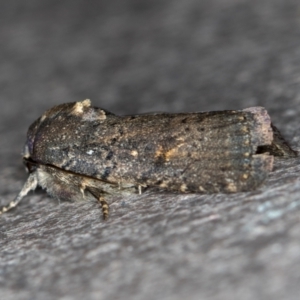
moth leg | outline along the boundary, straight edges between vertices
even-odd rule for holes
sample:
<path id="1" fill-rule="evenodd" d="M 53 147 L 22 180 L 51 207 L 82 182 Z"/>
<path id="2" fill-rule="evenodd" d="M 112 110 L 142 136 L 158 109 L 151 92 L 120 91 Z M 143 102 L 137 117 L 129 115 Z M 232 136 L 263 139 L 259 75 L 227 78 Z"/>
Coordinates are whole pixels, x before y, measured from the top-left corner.
<path id="1" fill-rule="evenodd" d="M 107 220 L 109 215 L 109 206 L 103 195 L 103 191 L 102 191 L 99 189 L 93 187 L 85 186 L 86 190 L 96 198 L 99 203 L 100 201 L 101 207 L 102 205 L 103 220 Z"/>
<path id="2" fill-rule="evenodd" d="M 100 196 L 97 200 L 101 203 L 103 216 L 103 220 L 107 220 L 109 215 L 109 206 L 107 202 L 103 196 Z"/>
<path id="3" fill-rule="evenodd" d="M 0 215 L 12 209 L 18 205 L 21 201 L 28 193 L 29 191 L 34 190 L 36 189 L 37 185 L 37 179 L 35 173 L 31 173 L 28 178 L 19 194 L 18 195 L 15 200 L 11 201 L 8 206 L 2 207 L 0 211 Z"/>

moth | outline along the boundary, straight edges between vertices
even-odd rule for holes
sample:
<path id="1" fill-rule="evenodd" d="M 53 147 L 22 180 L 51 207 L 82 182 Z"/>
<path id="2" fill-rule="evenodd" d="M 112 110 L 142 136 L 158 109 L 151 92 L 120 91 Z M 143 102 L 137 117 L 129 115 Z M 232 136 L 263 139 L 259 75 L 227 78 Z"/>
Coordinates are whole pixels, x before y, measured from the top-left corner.
<path id="1" fill-rule="evenodd" d="M 125 116 L 117 116 L 101 108 L 92 107 L 89 99 L 79 102 L 62 104 L 49 109 L 29 127 L 23 154 L 23 161 L 29 173 L 29 177 L 15 200 L 1 210 L 1 214 L 13 208 L 32 190 L 39 186 L 46 190 L 53 197 L 75 201 L 97 199 L 102 206 L 103 218 L 108 219 L 109 207 L 107 200 L 110 196 L 139 193 L 148 188 L 157 188 L 166 191 L 184 193 L 229 193 L 249 191 L 260 186 L 272 169 L 274 156 L 294 157 L 297 153 L 292 150 L 282 137 L 279 131 L 272 124 L 266 109 L 262 107 L 254 107 L 238 111 L 233 110 L 209 112 L 186 113 L 172 114 L 166 113 Z"/>

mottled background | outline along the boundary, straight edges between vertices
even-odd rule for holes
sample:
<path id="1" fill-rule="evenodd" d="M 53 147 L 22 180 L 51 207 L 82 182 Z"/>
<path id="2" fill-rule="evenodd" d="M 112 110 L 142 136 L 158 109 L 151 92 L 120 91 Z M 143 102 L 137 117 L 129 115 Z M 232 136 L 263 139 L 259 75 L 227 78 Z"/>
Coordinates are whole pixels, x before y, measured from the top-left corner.
<path id="1" fill-rule="evenodd" d="M 100 106 L 119 114 L 141 113 L 151 111 L 189 111 L 237 109 L 258 105 L 265 106 L 276 124 L 294 148 L 300 150 L 300 1 L 296 0 L 112 0 L 17 1 L 1 1 L 0 18 L 0 203 L 5 205 L 18 193 L 27 176 L 22 165 L 20 153 L 28 126 L 46 109 L 58 103 L 92 99 L 94 105 Z M 102 223 L 100 211 L 95 203 L 58 203 L 39 190 L 27 197 L 17 209 L 0 217 L 0 298 L 8 300 L 29 299 L 134 299 L 152 300 L 241 299 L 299 299 L 300 289 L 300 158 L 276 162 L 274 170 L 265 184 L 256 191 L 231 195 L 182 195 L 150 193 L 116 200 L 112 206 L 111 219 Z"/>

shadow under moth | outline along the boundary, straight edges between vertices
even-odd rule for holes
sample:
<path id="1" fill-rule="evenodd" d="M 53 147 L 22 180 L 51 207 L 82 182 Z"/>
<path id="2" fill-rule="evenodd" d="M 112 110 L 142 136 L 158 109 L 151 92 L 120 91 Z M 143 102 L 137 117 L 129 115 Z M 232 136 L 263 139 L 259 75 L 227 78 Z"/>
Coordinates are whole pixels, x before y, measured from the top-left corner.
<path id="1" fill-rule="evenodd" d="M 1 210 L 1 214 L 15 207 L 30 190 L 35 190 L 38 185 L 46 190 L 51 196 L 61 199 L 74 200 L 97 199 L 102 206 L 103 218 L 107 219 L 109 212 L 107 198 L 110 196 L 140 193 L 147 188 L 155 187 L 167 191 L 185 193 L 228 193 L 250 191 L 260 186 L 272 169 L 274 156 L 295 157 L 297 153 L 291 149 L 273 125 L 265 108 L 255 107 L 237 111 L 233 110 L 209 112 L 171 114 L 167 113 L 118 116 L 100 108 L 92 107 L 89 99 L 79 102 L 62 104 L 54 107 L 47 111 L 29 127 L 23 154 L 23 161 L 29 173 L 29 177 L 15 200 Z"/>

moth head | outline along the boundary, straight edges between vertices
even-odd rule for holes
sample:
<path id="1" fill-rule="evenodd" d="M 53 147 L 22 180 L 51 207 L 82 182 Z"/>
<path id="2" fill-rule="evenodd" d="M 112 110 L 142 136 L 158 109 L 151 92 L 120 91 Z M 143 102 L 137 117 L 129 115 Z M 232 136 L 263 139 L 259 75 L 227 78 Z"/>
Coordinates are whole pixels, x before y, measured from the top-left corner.
<path id="1" fill-rule="evenodd" d="M 44 154 L 47 150 L 49 141 L 53 140 L 53 135 L 52 128 L 56 126 L 59 130 L 60 122 L 57 126 L 57 119 L 61 118 L 62 120 L 70 115 L 80 111 L 84 111 L 89 108 L 90 102 L 89 100 L 85 100 L 81 102 L 66 103 L 55 106 L 44 112 L 44 114 L 40 117 L 33 123 L 32 123 L 27 132 L 27 136 L 25 144 L 22 152 L 23 158 L 23 162 L 27 169 L 29 173 L 33 173 L 37 168 L 41 164 L 45 164 L 45 158 Z M 49 128 L 45 134 L 45 128 Z"/>

